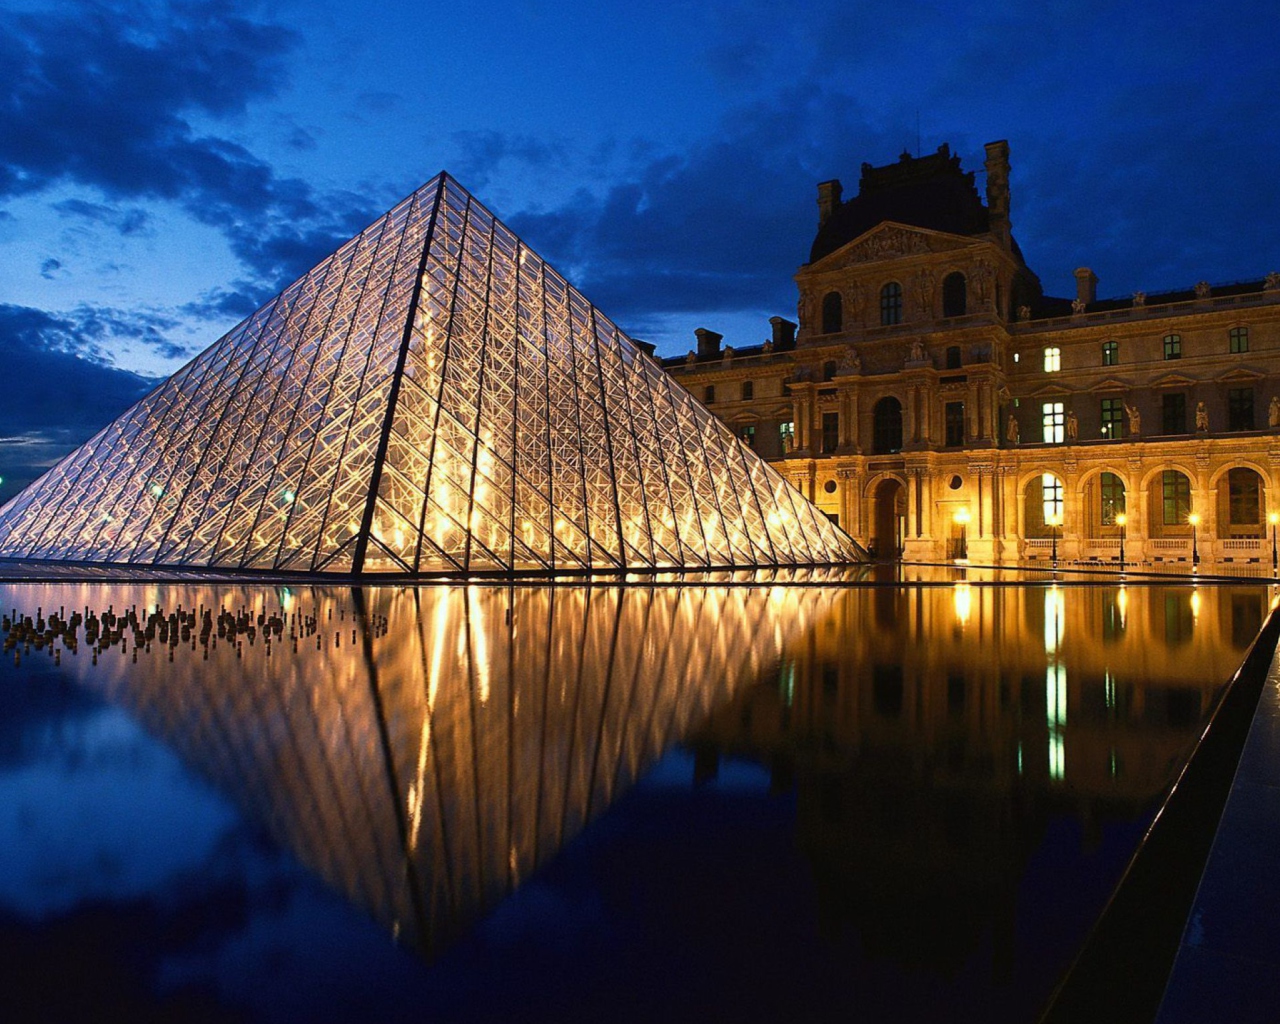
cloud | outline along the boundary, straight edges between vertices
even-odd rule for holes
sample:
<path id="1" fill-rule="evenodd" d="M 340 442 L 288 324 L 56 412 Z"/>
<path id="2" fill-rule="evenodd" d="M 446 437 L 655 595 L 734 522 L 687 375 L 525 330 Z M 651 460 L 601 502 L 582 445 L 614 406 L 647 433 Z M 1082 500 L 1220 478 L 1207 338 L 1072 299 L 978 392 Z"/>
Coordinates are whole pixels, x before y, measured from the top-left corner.
<path id="1" fill-rule="evenodd" d="M 41 277 L 51 280 L 55 278 L 57 271 L 62 269 L 63 265 L 60 260 L 50 257 L 42 261 L 40 271 Z"/>
<path id="2" fill-rule="evenodd" d="M 3 400 L 0 405 L 0 501 L 6 500 L 150 390 L 156 381 L 115 368 L 102 360 L 102 345 L 113 337 L 128 337 L 163 352 L 167 344 L 158 330 L 166 321 L 148 314 L 133 316 L 107 310 L 80 309 L 61 316 L 15 305 L 0 305 L 0 349 L 5 367 Z"/>
<path id="3" fill-rule="evenodd" d="M 566 163 L 570 156 L 569 146 L 562 140 L 549 140 L 526 134 L 494 131 L 465 130 L 452 133 L 450 138 L 455 148 L 454 167 L 459 178 L 470 188 L 481 190 L 488 186 L 501 163 L 508 162 L 518 163 L 534 168 Z"/>
<path id="4" fill-rule="evenodd" d="M 104 202 L 73 200 L 57 204 L 58 212 L 104 221 L 123 234 L 139 233 L 147 224 L 146 211 L 122 204 L 144 200 L 173 202 L 199 221 L 222 230 L 252 278 L 275 291 L 381 212 L 376 201 L 349 193 L 319 194 L 301 180 L 280 177 L 268 163 L 236 141 L 195 130 L 193 119 L 215 120 L 243 113 L 252 102 L 275 96 L 287 80 L 288 61 L 300 39 L 290 28 L 247 16 L 230 0 L 196 0 L 160 6 L 133 0 L 77 0 L 50 11 L 0 15 L 0 64 L 7 72 L 0 87 L 0 198 L 29 194 L 67 183 L 96 188 Z M 315 144 L 308 132 L 297 128 L 286 141 L 296 149 Z"/>
<path id="5" fill-rule="evenodd" d="M 53 204 L 53 209 L 64 217 L 77 217 L 110 226 L 124 236 L 132 236 L 142 234 L 149 224 L 150 214 L 144 209 L 137 207 L 128 207 L 122 208 L 75 198 L 71 198 Z"/>

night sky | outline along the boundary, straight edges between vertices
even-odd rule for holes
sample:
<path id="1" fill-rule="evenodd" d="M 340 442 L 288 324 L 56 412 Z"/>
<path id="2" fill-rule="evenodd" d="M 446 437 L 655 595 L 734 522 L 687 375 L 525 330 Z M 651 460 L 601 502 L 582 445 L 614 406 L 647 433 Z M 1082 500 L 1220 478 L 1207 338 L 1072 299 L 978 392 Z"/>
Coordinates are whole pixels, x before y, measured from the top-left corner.
<path id="1" fill-rule="evenodd" d="M 806 257 L 816 224 L 816 182 L 838 176 L 852 194 L 862 161 L 880 164 L 948 142 L 982 185 L 983 142 L 1010 141 L 1014 235 L 1050 294 L 1073 295 L 1075 266 L 1093 267 L 1103 297 L 1257 278 L 1280 268 L 1279 12 L 1271 2 L 1157 5 L 1095 0 L 940 5 L 922 0 L 809 0 L 803 7 L 753 0 L 717 3 L 512 0 L 506 3 L 298 0 L 259 3 L 6 0 L 0 19 L 0 346 L 6 391 L 0 409 L 1 501 L 194 354 L 435 172 L 446 168 L 633 336 L 655 341 L 664 355 L 687 351 L 697 326 L 716 328 L 737 347 L 762 342 L 770 314 L 794 315 L 793 273 Z"/>

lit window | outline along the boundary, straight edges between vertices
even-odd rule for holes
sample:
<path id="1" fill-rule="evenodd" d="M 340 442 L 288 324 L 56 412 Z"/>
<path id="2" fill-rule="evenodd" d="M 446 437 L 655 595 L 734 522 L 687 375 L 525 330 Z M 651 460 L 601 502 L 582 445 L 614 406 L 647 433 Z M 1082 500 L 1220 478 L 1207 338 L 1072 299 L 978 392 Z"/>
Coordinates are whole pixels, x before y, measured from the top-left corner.
<path id="1" fill-rule="evenodd" d="M 1118 439 L 1124 437 L 1123 401 L 1119 398 L 1103 398 L 1101 402 L 1101 425 L 1100 434 L 1103 438 Z"/>
<path id="2" fill-rule="evenodd" d="M 755 448 L 755 426 L 745 426 L 740 429 L 739 434 L 740 439 L 747 447 Z"/>
<path id="3" fill-rule="evenodd" d="M 1044 368 L 1045 372 L 1058 372 L 1061 368 L 1061 352 L 1059 347 L 1049 347 L 1044 350 Z"/>
<path id="4" fill-rule="evenodd" d="M 1100 477 L 1101 521 L 1103 526 L 1111 526 L 1116 524 L 1116 514 L 1125 512 L 1125 489 L 1122 481 L 1116 474 L 1105 472 Z"/>
<path id="5" fill-rule="evenodd" d="M 1175 470 L 1167 470 L 1162 473 L 1162 519 L 1164 526 L 1184 525 L 1190 512 L 1190 481 L 1184 474 Z"/>
<path id="6" fill-rule="evenodd" d="M 1171 334 L 1165 336 L 1163 340 L 1163 346 L 1164 360 L 1181 358 L 1182 350 L 1181 337 L 1177 334 Z"/>
<path id="7" fill-rule="evenodd" d="M 1113 340 L 1103 341 L 1102 350 L 1102 365 L 1107 366 L 1117 365 L 1118 361 L 1118 342 Z"/>
<path id="8" fill-rule="evenodd" d="M 1247 353 L 1249 350 L 1249 331 L 1247 327 L 1242 326 L 1233 328 L 1229 332 L 1229 352 L 1237 354 L 1240 353 Z"/>
<path id="9" fill-rule="evenodd" d="M 1047 443 L 1063 443 L 1065 439 L 1065 408 L 1063 402 L 1047 402 L 1042 405 L 1043 417 L 1043 440 Z"/>
<path id="10" fill-rule="evenodd" d="M 789 453 L 794 450 L 795 444 L 794 424 L 793 421 L 785 421 L 779 424 L 779 430 L 781 445 L 783 453 Z"/>
<path id="11" fill-rule="evenodd" d="M 1246 468 L 1234 468 L 1228 471 L 1228 513 L 1229 525 L 1234 526 L 1261 525 L 1262 495 L 1261 478 L 1254 470 Z"/>
<path id="12" fill-rule="evenodd" d="M 1047 525 L 1061 525 L 1064 511 L 1062 482 L 1051 473 L 1041 474 L 1043 522 Z"/>
<path id="13" fill-rule="evenodd" d="M 889 282 L 883 286 L 880 292 L 880 300 L 881 324 L 886 326 L 899 324 L 902 320 L 902 286 L 896 282 Z"/>

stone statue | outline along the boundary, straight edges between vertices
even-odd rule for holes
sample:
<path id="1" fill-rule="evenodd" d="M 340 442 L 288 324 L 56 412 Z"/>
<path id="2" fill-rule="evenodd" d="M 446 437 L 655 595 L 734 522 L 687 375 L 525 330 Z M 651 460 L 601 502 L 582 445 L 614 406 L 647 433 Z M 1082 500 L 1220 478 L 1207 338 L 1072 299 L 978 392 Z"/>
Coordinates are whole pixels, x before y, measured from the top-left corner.
<path id="1" fill-rule="evenodd" d="M 1265 279 L 1264 286 L 1264 291 L 1271 291 L 1280 290 L 1280 272 L 1272 271 L 1267 274 Z"/>
<path id="2" fill-rule="evenodd" d="M 1079 426 L 1077 417 L 1073 410 L 1069 410 L 1067 415 L 1066 422 L 1066 436 L 1069 441 L 1076 441 L 1078 437 Z"/>
<path id="3" fill-rule="evenodd" d="M 919 339 L 915 339 L 912 343 L 910 351 L 910 362 L 922 362 L 926 360 L 926 355 L 924 347 L 922 343 Z"/>
<path id="4" fill-rule="evenodd" d="M 1141 423 L 1139 410 L 1134 406 L 1124 403 L 1124 409 L 1129 421 L 1129 432 L 1130 436 L 1136 437 L 1140 435 L 1140 427 Z"/>
<path id="5" fill-rule="evenodd" d="M 1085 300 L 1078 297 L 1071 302 L 1073 314 L 1079 315 L 1085 312 L 1087 304 Z"/>
<path id="6" fill-rule="evenodd" d="M 1273 396 L 1269 408 L 1269 415 L 1268 419 L 1270 428 L 1275 429 L 1280 428 L 1280 397 Z"/>
<path id="7" fill-rule="evenodd" d="M 1015 415 L 1011 412 L 1007 419 L 1005 435 L 1008 442 L 1015 445 L 1019 443 L 1020 437 L 1019 423 Z"/>
<path id="8" fill-rule="evenodd" d="M 1138 291 L 1133 294 L 1133 306 L 1136 308 L 1145 306 L 1146 298 L 1146 293 L 1142 291 Z"/>
<path id="9" fill-rule="evenodd" d="M 852 375 L 861 373 L 862 367 L 862 362 L 859 353 L 854 349 L 850 349 L 842 359 L 838 368 L 838 374 L 845 376 Z"/>
<path id="10" fill-rule="evenodd" d="M 1195 420 L 1196 430 L 1200 432 L 1206 432 L 1209 428 L 1209 416 L 1204 401 L 1199 401 L 1195 413 Z"/>
<path id="11" fill-rule="evenodd" d="M 692 365 L 696 362 L 697 356 L 695 350 L 690 350 L 685 357 L 685 361 L 687 365 Z"/>
<path id="12" fill-rule="evenodd" d="M 1197 299 L 1206 299 L 1210 297 L 1211 287 L 1207 281 L 1200 281 L 1195 284 L 1194 289 L 1194 293 Z"/>
<path id="13" fill-rule="evenodd" d="M 1021 321 L 1027 321 L 1031 319 L 1031 307 L 1027 305 L 1020 305 L 1017 309 L 1017 318 Z"/>
<path id="14" fill-rule="evenodd" d="M 774 346 L 772 338 L 766 338 L 762 346 L 762 352 L 767 354 L 772 353 Z"/>

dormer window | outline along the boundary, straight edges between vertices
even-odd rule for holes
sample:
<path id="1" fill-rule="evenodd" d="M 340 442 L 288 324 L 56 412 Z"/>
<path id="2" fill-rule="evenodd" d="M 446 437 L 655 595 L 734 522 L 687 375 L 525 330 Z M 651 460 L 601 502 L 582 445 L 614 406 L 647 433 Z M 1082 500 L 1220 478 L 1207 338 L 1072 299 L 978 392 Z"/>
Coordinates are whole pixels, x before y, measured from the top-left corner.
<path id="1" fill-rule="evenodd" d="M 883 286 L 880 292 L 880 321 L 883 326 L 896 325 L 902 323 L 902 286 L 897 282 L 890 281 Z"/>

